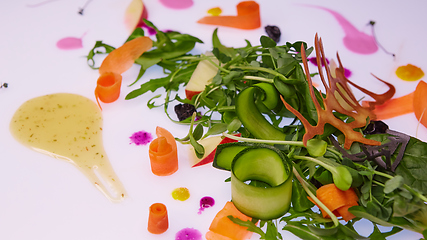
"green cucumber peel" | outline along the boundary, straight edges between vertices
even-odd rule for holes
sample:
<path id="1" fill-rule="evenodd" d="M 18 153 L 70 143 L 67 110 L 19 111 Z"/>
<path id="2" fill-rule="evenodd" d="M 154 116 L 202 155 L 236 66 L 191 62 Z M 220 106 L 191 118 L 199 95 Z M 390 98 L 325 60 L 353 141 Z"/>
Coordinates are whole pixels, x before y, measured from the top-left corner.
<path id="1" fill-rule="evenodd" d="M 292 181 L 293 177 L 292 168 L 292 162 L 280 150 L 270 145 L 258 144 L 253 146 L 249 146 L 238 153 L 233 159 L 231 166 L 231 178 L 232 200 L 236 207 L 243 213 L 251 217 L 264 220 L 276 219 L 284 215 L 288 210 L 290 206 L 292 193 Z M 245 183 L 248 181 L 258 181 L 264 183 L 261 187 Z"/>

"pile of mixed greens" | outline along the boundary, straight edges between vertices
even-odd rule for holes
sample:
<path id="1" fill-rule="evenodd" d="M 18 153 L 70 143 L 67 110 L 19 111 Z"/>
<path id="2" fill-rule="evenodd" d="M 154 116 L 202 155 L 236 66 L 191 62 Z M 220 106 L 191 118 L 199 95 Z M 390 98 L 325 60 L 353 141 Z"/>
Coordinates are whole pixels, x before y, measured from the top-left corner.
<path id="1" fill-rule="evenodd" d="M 404 229 L 421 233 L 427 240 L 427 175 L 423 169 L 427 164 L 427 143 L 390 129 L 381 122 L 369 122 L 369 109 L 355 103 L 357 115 L 364 117 L 362 124 L 353 116 L 354 111 L 339 111 L 328 102 L 333 96 L 322 93 L 312 86 L 310 76 L 323 73 L 310 74 L 303 66 L 313 49 L 303 42 L 287 43 L 281 46 L 267 36 L 261 36 L 259 45 L 253 46 L 248 40 L 246 47 L 236 48 L 224 46 L 220 41 L 215 30 L 212 37 L 214 56 L 190 54 L 196 43 L 203 43 L 199 38 L 176 32 L 162 32 L 147 20 L 146 24 L 157 31 L 153 49 L 144 54 L 134 62 L 142 67 L 136 83 L 150 66 L 157 65 L 164 69 L 165 77 L 147 81 L 127 95 L 125 99 L 132 99 L 148 92 L 163 88 L 166 93 L 164 103 L 156 106 L 155 101 L 165 95 L 156 95 L 147 104 L 149 108 L 163 106 L 166 114 L 173 122 L 190 125 L 188 135 L 178 140 L 192 145 L 198 156 L 203 156 L 204 150 L 198 141 L 211 135 L 222 134 L 229 137 L 234 133 L 241 133 L 236 139 L 249 142 L 253 141 L 272 145 L 292 160 L 294 177 L 292 185 L 292 203 L 288 213 L 278 219 L 262 220 L 258 226 L 253 222 L 244 222 L 231 218 L 235 222 L 261 235 L 261 239 L 282 239 L 277 222 L 284 223 L 284 229 L 303 239 L 383 239 Z M 331 182 L 341 189 L 354 188 L 359 196 L 359 206 L 353 206 L 348 210 L 357 217 L 347 222 L 332 218 L 323 218 L 306 196 L 315 194 L 317 188 Z M 186 85 L 199 62 L 206 59 L 218 68 L 217 74 L 201 93 L 189 100 L 178 95 L 177 91 Z M 334 77 L 345 81 L 332 82 L 338 89 L 332 87 L 327 89 L 350 95 L 347 99 L 334 98 L 337 103 L 351 102 L 352 93 L 346 87 L 347 79 L 339 76 L 342 69 L 341 62 L 335 74 L 326 67 L 327 78 Z M 90 52 L 87 59 L 90 66 L 95 68 L 94 55 L 110 53 L 115 48 L 99 41 Z M 375 230 L 368 236 L 360 236 L 353 225 L 362 218 L 372 221 Z M 168 109 L 173 102 L 186 112 L 178 120 L 169 114 Z M 324 61 L 322 46 L 316 42 L 319 65 Z M 132 34 L 127 41 L 145 34 L 139 27 Z M 328 114 L 337 120 L 326 120 L 318 114 Z M 392 227 L 389 231 L 381 232 L 377 225 Z M 307 133 L 311 133 L 310 139 L 303 139 Z M 214 63 L 213 58 L 219 59 L 219 64 Z M 317 128 L 316 132 L 311 132 L 311 128 Z"/>

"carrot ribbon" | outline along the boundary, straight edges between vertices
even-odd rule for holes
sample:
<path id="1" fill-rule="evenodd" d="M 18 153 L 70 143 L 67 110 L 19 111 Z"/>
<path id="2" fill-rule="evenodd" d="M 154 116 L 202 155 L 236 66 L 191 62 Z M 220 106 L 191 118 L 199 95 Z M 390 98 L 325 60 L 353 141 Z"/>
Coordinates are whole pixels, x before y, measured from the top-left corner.
<path id="1" fill-rule="evenodd" d="M 336 187 L 335 184 L 327 184 L 319 188 L 316 192 L 317 197 L 328 209 L 332 211 L 332 213 L 338 217 L 342 217 L 346 221 L 348 221 L 356 217 L 347 210 L 351 207 L 358 205 L 358 198 L 354 190 L 351 188 L 345 191 L 343 191 Z M 325 209 L 320 208 L 322 212 L 323 217 L 326 218 L 331 217 L 323 210 Z M 310 197 L 308 197 L 310 201 L 316 204 Z"/>
<path id="2" fill-rule="evenodd" d="M 147 230 L 151 233 L 155 234 L 159 234 L 163 233 L 167 230 L 169 226 L 168 221 L 168 216 L 167 209 L 165 205 L 161 203 L 155 203 L 150 206 L 149 210 L 149 214 L 148 225 Z"/>
<path id="3" fill-rule="evenodd" d="M 97 86 L 95 89 L 95 96 L 101 109 L 98 99 L 105 103 L 110 103 L 115 101 L 119 98 L 122 79 L 121 74 L 131 68 L 135 60 L 140 56 L 146 51 L 152 48 L 152 40 L 147 37 L 139 37 L 134 39 L 127 42 L 120 47 L 112 51 L 104 60 L 101 65 L 99 69 L 100 76 L 97 81 Z"/>
<path id="4" fill-rule="evenodd" d="M 149 146 L 149 155 L 151 166 L 152 173 L 158 176 L 166 176 L 170 175 L 174 173 L 178 170 L 178 161 L 177 148 L 176 141 L 172 134 L 165 129 L 157 126 L 156 131 L 157 138 L 152 141 Z"/>
<path id="5" fill-rule="evenodd" d="M 413 112 L 420 123 L 426 127 L 427 127 L 427 83 L 421 80 L 417 85 L 415 91 L 406 95 L 388 100 L 384 104 L 376 106 L 373 112 L 375 116 L 375 120 L 383 120 L 395 117 Z M 366 102 L 363 103 L 366 104 Z"/>
<path id="6" fill-rule="evenodd" d="M 223 208 L 217 214 L 213 220 L 210 226 L 208 231 L 205 236 L 207 240 L 215 240 L 222 239 L 239 240 L 250 239 L 252 235 L 252 232 L 247 230 L 247 228 L 239 225 L 231 221 L 228 217 L 230 215 L 243 221 L 251 221 L 252 218 L 245 215 L 238 210 L 232 202 L 227 202 Z"/>
<path id="7" fill-rule="evenodd" d="M 242 1 L 236 6 L 237 10 L 237 16 L 208 16 L 204 17 L 197 22 L 199 23 L 206 24 L 223 26 L 242 29 L 255 29 L 261 27 L 260 13 L 259 4 L 254 1 Z"/>

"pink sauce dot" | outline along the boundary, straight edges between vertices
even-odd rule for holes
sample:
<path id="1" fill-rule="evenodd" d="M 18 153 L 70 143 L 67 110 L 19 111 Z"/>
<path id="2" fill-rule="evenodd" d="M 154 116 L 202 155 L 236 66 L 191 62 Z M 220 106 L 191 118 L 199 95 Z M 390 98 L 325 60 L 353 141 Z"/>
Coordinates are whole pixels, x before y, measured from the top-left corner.
<path id="1" fill-rule="evenodd" d="M 137 145 L 145 145 L 149 143 L 153 138 L 151 134 L 147 132 L 143 131 L 139 131 L 134 133 L 133 134 L 130 138 L 131 139 L 131 143 L 133 143 Z"/>
<path id="2" fill-rule="evenodd" d="M 176 233 L 175 238 L 175 240 L 202 240 L 202 236 L 201 232 L 196 229 L 192 228 L 185 228 Z"/>
<path id="3" fill-rule="evenodd" d="M 215 201 L 212 197 L 206 196 L 207 197 L 203 197 L 200 201 L 200 206 L 198 214 L 201 214 L 206 208 L 210 208 L 210 207 L 214 206 L 215 202 Z"/>
<path id="4" fill-rule="evenodd" d="M 56 45 L 59 49 L 66 50 L 71 50 L 78 49 L 83 47 L 82 40 L 81 38 L 71 37 L 67 37 L 59 40 L 56 44 Z"/>
<path id="5" fill-rule="evenodd" d="M 165 6 L 169 8 L 176 9 L 185 9 L 191 7 L 193 4 L 193 0 L 160 0 L 161 3 Z"/>

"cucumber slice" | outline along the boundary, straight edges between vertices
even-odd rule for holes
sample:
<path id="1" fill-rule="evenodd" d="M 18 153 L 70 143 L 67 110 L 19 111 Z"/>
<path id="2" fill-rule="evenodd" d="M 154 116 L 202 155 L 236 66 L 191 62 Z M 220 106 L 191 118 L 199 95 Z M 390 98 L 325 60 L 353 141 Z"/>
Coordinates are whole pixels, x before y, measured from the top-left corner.
<path id="1" fill-rule="evenodd" d="M 233 159 L 231 167 L 232 171 L 231 180 L 231 184 L 232 200 L 236 207 L 243 213 L 251 217 L 264 220 L 276 219 L 284 215 L 288 210 L 290 206 L 292 193 L 292 181 L 293 177 L 292 170 L 292 163 L 281 151 L 270 145 L 257 144 L 257 146 L 249 146 L 245 149 L 241 150 Z M 251 181 L 258 182 L 255 186 L 248 184 Z M 261 182 L 266 184 L 259 184 Z"/>
<path id="2" fill-rule="evenodd" d="M 254 144 L 243 142 L 234 142 L 232 143 L 227 143 L 218 145 L 217 148 L 213 162 L 213 167 L 220 169 L 225 170 L 231 171 L 231 165 L 232 161 L 236 155 L 244 149 L 245 149 L 254 145 Z"/>

